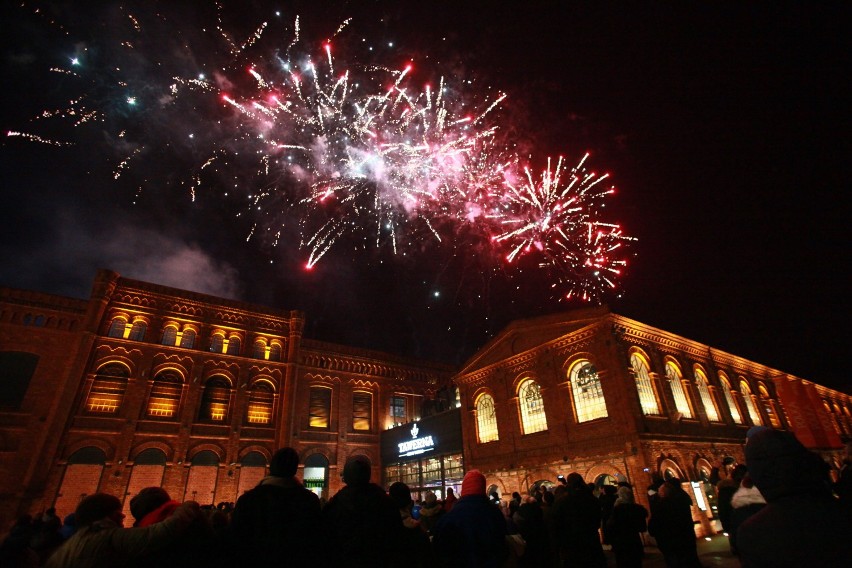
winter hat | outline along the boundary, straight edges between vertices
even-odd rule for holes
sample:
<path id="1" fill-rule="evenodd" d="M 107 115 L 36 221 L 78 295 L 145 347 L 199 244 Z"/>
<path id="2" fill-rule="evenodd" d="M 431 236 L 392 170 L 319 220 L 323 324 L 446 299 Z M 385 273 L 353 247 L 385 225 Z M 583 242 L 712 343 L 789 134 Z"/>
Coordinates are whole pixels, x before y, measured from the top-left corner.
<path id="1" fill-rule="evenodd" d="M 617 502 L 624 504 L 631 504 L 635 502 L 633 491 L 628 487 L 624 486 L 620 486 L 617 490 Z"/>
<path id="2" fill-rule="evenodd" d="M 116 497 L 110 494 L 102 493 L 95 493 L 84 498 L 78 505 L 75 511 L 75 517 L 78 528 L 83 528 L 106 517 L 116 511 L 121 511 L 122 507 L 121 501 Z"/>
<path id="3" fill-rule="evenodd" d="M 137 522 L 151 512 L 157 509 L 172 499 L 166 491 L 160 487 L 153 486 L 144 488 L 135 496 L 130 500 L 130 510 L 132 515 Z"/>
<path id="4" fill-rule="evenodd" d="M 394 482 L 389 489 L 389 495 L 399 509 L 407 507 L 412 503 L 412 501 L 409 487 L 405 483 L 399 482 Z"/>
<path id="5" fill-rule="evenodd" d="M 745 447 L 745 451 L 748 474 L 767 502 L 786 495 L 810 493 L 819 494 L 827 491 L 827 464 L 816 454 L 810 451 L 791 433 L 766 428 L 753 434 Z"/>
<path id="6" fill-rule="evenodd" d="M 348 485 L 365 485 L 370 482 L 372 464 L 366 456 L 360 455 L 350 456 L 345 464 L 343 474 L 343 480 Z"/>
<path id="7" fill-rule="evenodd" d="M 486 480 L 483 474 L 478 470 L 474 469 L 466 473 L 463 479 L 461 491 L 461 497 L 465 497 L 471 495 L 486 495 Z"/>
<path id="8" fill-rule="evenodd" d="M 437 502 L 437 498 L 436 494 L 432 491 L 427 491 L 425 495 L 424 502 L 424 504 L 428 506 L 432 506 L 436 504 Z"/>

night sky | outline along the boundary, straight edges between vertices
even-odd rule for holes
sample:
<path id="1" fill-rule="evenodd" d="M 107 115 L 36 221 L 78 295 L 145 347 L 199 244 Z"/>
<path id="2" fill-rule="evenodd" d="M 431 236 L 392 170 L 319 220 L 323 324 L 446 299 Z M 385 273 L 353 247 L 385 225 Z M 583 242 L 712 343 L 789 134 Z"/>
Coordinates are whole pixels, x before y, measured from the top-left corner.
<path id="1" fill-rule="evenodd" d="M 346 38 L 335 44 L 335 57 L 345 62 L 347 51 L 375 46 L 370 56 L 397 66 L 414 61 L 413 84 L 424 83 L 443 75 L 487 97 L 500 90 L 508 95 L 495 116 L 501 134 L 540 172 L 549 156 L 574 163 L 588 151 L 591 168 L 608 172 L 618 192 L 607 201 L 607 217 L 634 238 L 618 295 L 602 298 L 611 311 L 816 382 L 852 393 L 848 358 L 849 224 L 850 153 L 849 18 L 843 2 L 504 2 L 315 2 L 224 2 L 221 25 L 237 38 L 246 38 L 266 20 L 265 42 L 279 33 L 282 46 L 292 37 L 281 32 L 300 15 L 302 41 L 315 43 L 321 59 L 323 42 L 350 16 Z M 554 300 L 549 281 L 535 271 L 500 268 L 462 232 L 439 243 L 425 238 L 396 251 L 340 241 L 309 273 L 303 269 L 306 253 L 285 239 L 276 246 L 256 235 L 247 240 L 254 219 L 246 197 L 253 192 L 242 172 L 207 180 L 193 202 L 183 176 L 198 164 L 167 140 L 206 126 L 175 121 L 155 109 L 172 68 L 195 74 L 221 60 L 223 45 L 216 42 L 214 2 L 140 3 L 3 2 L 0 17 L 4 85 L 0 129 L 74 144 L 60 147 L 4 135 L 0 142 L 2 205 L 0 209 L 0 284 L 87 299 L 96 269 L 108 267 L 128 277 L 284 309 L 304 309 L 309 337 L 449 363 L 460 364 L 512 321 L 587 305 Z M 105 119 L 72 127 L 74 117 L 36 118 L 84 93 Z M 161 135 L 159 149 L 138 160 L 116 181 L 113 174 L 132 143 Z M 53 71 L 80 53 L 86 56 L 95 85 Z M 127 109 L 117 83 L 129 79 L 125 89 L 137 89 L 143 108 Z M 121 58 L 124 40 L 134 44 L 125 69 L 106 68 Z M 157 66 L 180 43 L 180 61 Z M 233 112 L 213 101 L 209 114 Z M 115 138 L 119 123 L 128 129 L 126 138 Z M 238 176 L 242 187 L 224 193 Z"/>

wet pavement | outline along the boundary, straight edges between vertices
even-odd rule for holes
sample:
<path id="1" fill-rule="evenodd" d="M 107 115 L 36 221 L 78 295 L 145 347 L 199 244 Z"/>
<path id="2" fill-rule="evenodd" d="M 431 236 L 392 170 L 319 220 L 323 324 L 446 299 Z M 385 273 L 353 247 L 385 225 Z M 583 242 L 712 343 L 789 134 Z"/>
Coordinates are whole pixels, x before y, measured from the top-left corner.
<path id="1" fill-rule="evenodd" d="M 704 568 L 742 568 L 738 558 L 731 553 L 727 537 L 721 534 L 706 539 L 700 538 L 697 545 L 699 558 Z M 655 546 L 646 546 L 643 562 L 643 568 L 665 568 L 665 563 L 662 555 Z M 615 567 L 615 560 L 611 551 L 606 551 L 609 567 Z"/>

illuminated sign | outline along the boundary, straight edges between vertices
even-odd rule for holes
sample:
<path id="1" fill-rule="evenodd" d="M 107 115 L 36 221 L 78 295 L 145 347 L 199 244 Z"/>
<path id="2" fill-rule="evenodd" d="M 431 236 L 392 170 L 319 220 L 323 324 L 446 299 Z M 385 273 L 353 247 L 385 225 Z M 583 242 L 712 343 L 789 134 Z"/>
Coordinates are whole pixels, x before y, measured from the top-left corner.
<path id="1" fill-rule="evenodd" d="M 435 442 L 432 435 L 418 437 L 420 430 L 415 422 L 411 430 L 412 440 L 403 441 L 398 443 L 399 453 L 399 457 L 409 457 L 435 450 Z"/>

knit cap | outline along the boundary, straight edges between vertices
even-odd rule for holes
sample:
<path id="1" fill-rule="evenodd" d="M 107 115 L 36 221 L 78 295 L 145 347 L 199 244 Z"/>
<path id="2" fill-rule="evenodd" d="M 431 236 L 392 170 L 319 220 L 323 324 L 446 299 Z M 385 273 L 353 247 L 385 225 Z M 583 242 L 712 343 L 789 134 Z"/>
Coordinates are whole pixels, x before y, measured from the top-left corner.
<path id="1" fill-rule="evenodd" d="M 471 470 L 464 476 L 462 484 L 461 493 L 461 498 L 471 495 L 486 495 L 486 480 L 483 474 L 478 470 Z"/>

